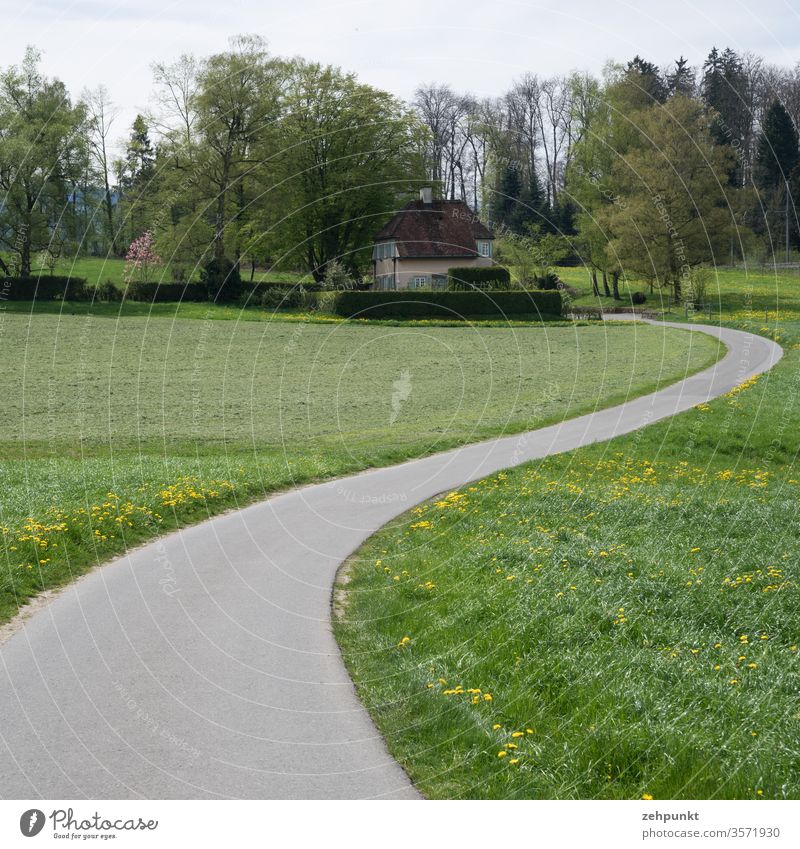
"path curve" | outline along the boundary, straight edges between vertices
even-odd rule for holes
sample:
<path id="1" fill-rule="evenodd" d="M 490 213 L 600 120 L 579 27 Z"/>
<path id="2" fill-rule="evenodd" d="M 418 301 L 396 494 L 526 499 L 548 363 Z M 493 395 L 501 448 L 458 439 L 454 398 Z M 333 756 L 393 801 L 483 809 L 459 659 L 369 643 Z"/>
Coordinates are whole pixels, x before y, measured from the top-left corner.
<path id="1" fill-rule="evenodd" d="M 417 795 L 356 697 L 330 629 L 330 599 L 337 568 L 369 535 L 418 502 L 510 466 L 623 434 L 716 397 L 777 362 L 783 351 L 774 342 L 740 331 L 695 325 L 690 330 L 709 333 L 727 343 L 729 351 L 715 366 L 648 396 L 529 433 L 502 438 L 288 492 L 162 538 L 90 573 L 32 616 L 0 650 L 0 799 L 240 798 L 412 798 Z"/>

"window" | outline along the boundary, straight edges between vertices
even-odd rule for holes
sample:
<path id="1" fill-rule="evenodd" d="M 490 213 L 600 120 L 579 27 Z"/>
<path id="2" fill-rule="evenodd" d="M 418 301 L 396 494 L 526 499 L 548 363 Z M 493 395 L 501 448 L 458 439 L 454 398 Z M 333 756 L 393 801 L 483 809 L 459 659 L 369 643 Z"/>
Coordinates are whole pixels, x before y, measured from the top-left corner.
<path id="1" fill-rule="evenodd" d="M 491 241 L 485 240 L 480 240 L 477 242 L 478 248 L 478 252 L 480 256 L 485 257 L 492 257 L 492 252 L 491 248 L 492 244 Z"/>
<path id="2" fill-rule="evenodd" d="M 447 290 L 447 276 L 440 274 L 433 274 L 432 276 L 431 285 L 433 290 Z"/>
<path id="3" fill-rule="evenodd" d="M 429 280 L 427 275 L 418 275 L 420 276 L 415 276 L 411 282 L 410 288 L 416 289 L 420 289 L 425 288 L 428 284 Z"/>
<path id="4" fill-rule="evenodd" d="M 395 255 L 395 243 L 391 241 L 389 242 L 379 242 L 375 244 L 374 253 L 373 258 L 379 261 L 385 259 L 393 258 Z"/>

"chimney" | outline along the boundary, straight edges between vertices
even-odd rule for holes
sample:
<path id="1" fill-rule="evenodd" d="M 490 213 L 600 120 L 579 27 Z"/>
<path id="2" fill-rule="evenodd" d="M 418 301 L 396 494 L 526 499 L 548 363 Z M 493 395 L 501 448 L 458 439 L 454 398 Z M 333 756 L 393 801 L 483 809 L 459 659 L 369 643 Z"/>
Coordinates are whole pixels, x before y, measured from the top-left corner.
<path id="1" fill-rule="evenodd" d="M 425 187 L 420 190 L 420 200 L 426 205 L 432 205 L 432 187 Z"/>

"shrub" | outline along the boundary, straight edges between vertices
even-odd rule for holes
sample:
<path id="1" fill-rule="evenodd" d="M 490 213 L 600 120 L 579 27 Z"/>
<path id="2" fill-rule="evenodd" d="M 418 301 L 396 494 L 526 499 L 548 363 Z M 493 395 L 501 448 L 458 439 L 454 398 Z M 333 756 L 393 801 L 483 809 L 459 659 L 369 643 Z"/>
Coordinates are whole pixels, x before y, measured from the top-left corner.
<path id="1" fill-rule="evenodd" d="M 640 305 L 646 302 L 647 298 L 645 292 L 638 291 L 631 294 L 631 303 L 635 305 Z"/>
<path id="2" fill-rule="evenodd" d="M 687 306 L 697 308 L 701 308 L 705 302 L 707 289 L 712 280 L 713 274 L 710 269 L 702 267 L 691 268 L 689 278 L 684 287 L 683 293 L 683 299 Z"/>
<path id="3" fill-rule="evenodd" d="M 489 267 L 455 267 L 448 269 L 448 291 L 465 291 L 476 290 L 487 291 L 493 289 L 508 290 L 510 281 L 509 270 L 501 266 L 493 266 Z"/>
<path id="4" fill-rule="evenodd" d="M 201 271 L 201 282 L 206 288 L 208 300 L 218 302 L 228 302 L 237 300 L 241 296 L 243 288 L 238 265 L 225 257 L 212 259 Z"/>
<path id="5" fill-rule="evenodd" d="M 318 311 L 331 313 L 335 312 L 336 301 L 338 297 L 338 293 L 332 292 L 320 292 L 318 293 L 311 293 L 315 298 L 315 309 Z"/>
<path id="6" fill-rule="evenodd" d="M 561 281 L 557 274 L 551 271 L 541 275 L 534 277 L 534 283 L 539 290 L 550 291 L 560 289 Z"/>
<path id="7" fill-rule="evenodd" d="M 336 260 L 332 260 L 326 264 L 323 285 L 326 290 L 339 291 L 344 291 L 356 288 L 356 282 L 347 272 L 342 264 Z"/>
<path id="8" fill-rule="evenodd" d="M 342 317 L 379 318 L 403 318 L 434 317 L 456 319 L 475 317 L 500 317 L 539 314 L 560 317 L 562 309 L 562 300 L 560 292 L 513 292 L 509 291 L 489 293 L 474 290 L 470 291 L 416 293 L 412 291 L 375 291 L 359 292 L 353 291 L 338 293 L 334 305 L 334 312 Z"/>
<path id="9" fill-rule="evenodd" d="M 320 300 L 326 293 L 303 290 L 301 293 L 299 307 L 303 312 L 313 312 L 320 309 Z"/>
<path id="10" fill-rule="evenodd" d="M 207 288 L 201 283 L 193 283 L 171 282 L 167 283 L 149 282 L 137 282 L 128 283 L 124 291 L 124 297 L 129 300 L 145 302 L 172 302 L 185 301 L 198 302 L 207 300 Z"/>
<path id="11" fill-rule="evenodd" d="M 85 279 L 72 277 L 49 276 L 22 278 L 8 277 L 0 278 L 0 289 L 4 294 L 5 299 L 21 301 L 34 300 L 84 300 L 88 297 Z"/>
<path id="12" fill-rule="evenodd" d="M 260 297 L 257 299 L 262 307 L 268 309 L 296 309 L 301 305 L 302 293 L 301 287 L 269 286 L 260 291 Z"/>
<path id="13" fill-rule="evenodd" d="M 122 300 L 123 296 L 122 290 L 116 286 L 112 281 L 106 281 L 96 285 L 93 290 L 89 290 L 90 298 L 99 302 L 118 302 Z"/>

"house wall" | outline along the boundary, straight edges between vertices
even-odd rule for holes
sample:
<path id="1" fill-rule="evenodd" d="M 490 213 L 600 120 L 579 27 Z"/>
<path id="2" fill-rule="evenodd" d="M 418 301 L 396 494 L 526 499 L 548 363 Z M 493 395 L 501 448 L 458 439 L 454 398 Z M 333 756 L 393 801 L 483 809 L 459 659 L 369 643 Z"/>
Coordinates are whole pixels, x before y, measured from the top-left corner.
<path id="1" fill-rule="evenodd" d="M 493 265 L 493 260 L 489 257 L 454 257 L 452 258 L 403 258 L 379 260 L 375 262 L 375 274 L 376 282 L 372 288 L 379 288 L 379 278 L 383 276 L 390 276 L 395 274 L 394 285 L 389 288 L 402 289 L 414 288 L 414 277 L 426 277 L 427 281 L 421 288 L 430 288 L 432 283 L 431 279 L 433 275 L 440 275 L 446 278 L 449 269 L 453 267 L 489 267 Z"/>

